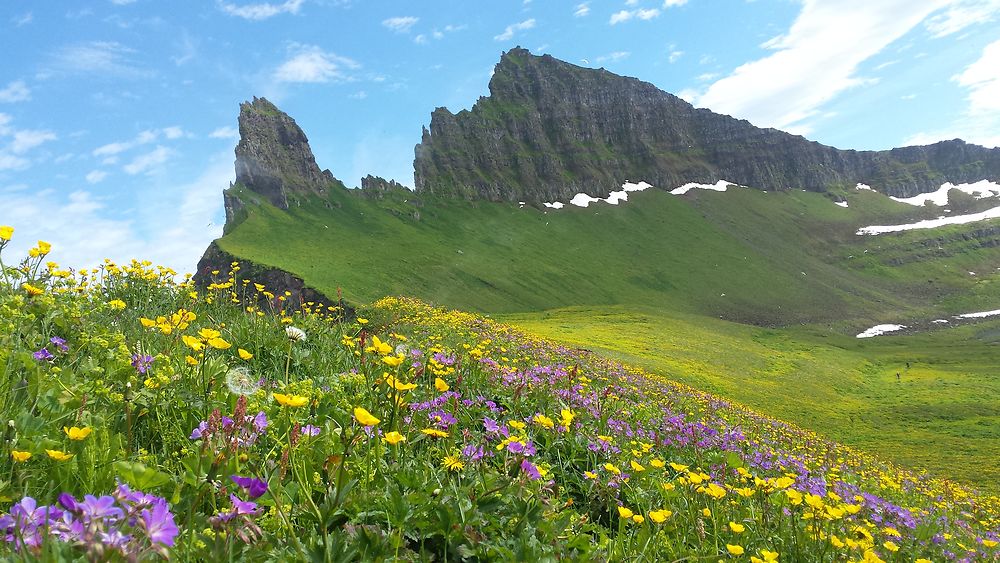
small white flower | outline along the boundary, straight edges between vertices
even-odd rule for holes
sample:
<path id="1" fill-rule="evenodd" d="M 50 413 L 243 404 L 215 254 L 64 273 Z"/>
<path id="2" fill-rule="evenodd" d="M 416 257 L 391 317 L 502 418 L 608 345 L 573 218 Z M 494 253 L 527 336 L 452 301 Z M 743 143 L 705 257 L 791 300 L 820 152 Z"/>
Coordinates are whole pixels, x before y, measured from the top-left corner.
<path id="1" fill-rule="evenodd" d="M 296 327 L 292 326 L 287 326 L 285 330 L 286 330 L 286 334 L 291 341 L 302 341 L 306 340 L 306 333 L 302 330 Z"/>

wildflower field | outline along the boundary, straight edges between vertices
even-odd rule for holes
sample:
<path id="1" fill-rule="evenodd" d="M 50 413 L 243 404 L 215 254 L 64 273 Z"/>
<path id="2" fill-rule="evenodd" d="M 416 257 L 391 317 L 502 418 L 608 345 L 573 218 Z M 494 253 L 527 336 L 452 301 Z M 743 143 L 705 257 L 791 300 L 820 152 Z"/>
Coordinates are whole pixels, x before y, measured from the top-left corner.
<path id="1" fill-rule="evenodd" d="M 410 298 L 384 298 L 347 320 L 337 308 L 294 302 L 240 277 L 238 263 L 207 289 L 197 289 L 168 270 L 137 262 L 74 272 L 45 261 L 50 247 L 42 241 L 22 260 L 1 254 L 14 229 L 0 226 L 0 377 L 5 451 L 0 462 L 0 557 L 10 560 L 385 560 L 569 560 L 896 561 L 1000 561 L 1000 499 L 907 470 L 714 396 L 584 351 L 568 349 L 472 314 L 441 310 Z"/>

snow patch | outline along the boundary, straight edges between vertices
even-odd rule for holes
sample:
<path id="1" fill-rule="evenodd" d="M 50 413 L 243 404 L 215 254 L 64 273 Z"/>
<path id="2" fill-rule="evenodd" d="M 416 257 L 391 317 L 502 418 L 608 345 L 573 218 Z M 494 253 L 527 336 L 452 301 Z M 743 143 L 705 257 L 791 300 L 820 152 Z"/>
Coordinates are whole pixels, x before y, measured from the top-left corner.
<path id="1" fill-rule="evenodd" d="M 958 315 L 957 318 L 983 318 L 987 317 L 1000 315 L 1000 309 L 996 310 L 970 313 Z"/>
<path id="2" fill-rule="evenodd" d="M 857 183 L 855 189 L 861 191 L 875 191 L 869 185 L 861 183 Z"/>
<path id="3" fill-rule="evenodd" d="M 835 205 L 845 208 L 848 208 L 849 206 L 848 202 L 846 201 L 837 201 L 836 200 Z"/>
<path id="4" fill-rule="evenodd" d="M 923 220 L 915 223 L 899 225 L 877 226 L 869 226 L 858 229 L 856 235 L 876 235 L 885 233 L 921 229 L 929 229 L 947 225 L 966 224 L 1000 217 L 1000 207 L 995 207 L 978 213 L 948 217 L 944 216 L 935 219 Z"/>
<path id="5" fill-rule="evenodd" d="M 626 181 L 621 185 L 622 189 L 618 191 L 612 191 L 607 198 L 597 198 L 584 193 L 578 193 L 568 202 L 573 205 L 586 208 L 591 203 L 602 201 L 612 205 L 616 205 L 620 202 L 628 200 L 628 192 L 635 192 L 642 191 L 654 187 L 650 184 L 643 181 L 636 183 Z M 565 204 L 557 201 L 555 202 L 544 202 L 543 206 L 548 208 L 559 209 L 563 208 Z"/>
<path id="6" fill-rule="evenodd" d="M 936 319 L 932 321 L 932 323 L 939 324 L 945 324 L 949 323 L 949 321 L 945 319 Z"/>
<path id="7" fill-rule="evenodd" d="M 685 184 L 670 191 L 671 195 L 682 195 L 693 189 L 700 189 L 725 192 L 729 186 L 738 186 L 737 184 L 723 180 L 720 180 L 714 184 L 704 184 L 692 182 Z"/>
<path id="8" fill-rule="evenodd" d="M 889 324 L 884 324 L 880 325 L 877 325 L 866 330 L 856 336 L 856 338 L 869 338 L 900 330 L 907 327 L 905 325 Z"/>
<path id="9" fill-rule="evenodd" d="M 583 193 L 578 193 L 571 199 L 569 203 L 573 205 L 586 208 L 590 203 L 600 201 L 602 200 L 600 198 L 592 197 L 587 194 Z"/>
<path id="10" fill-rule="evenodd" d="M 948 192 L 953 189 L 958 190 L 967 194 L 973 195 L 978 199 L 983 199 L 993 197 L 1000 196 L 1000 185 L 985 179 L 974 183 L 964 183 L 956 185 L 949 182 L 942 184 L 940 188 L 933 192 L 919 194 L 915 196 L 906 198 L 889 197 L 895 201 L 916 206 L 924 206 L 929 202 L 942 207 L 948 203 Z"/>
<path id="11" fill-rule="evenodd" d="M 561 202 L 556 201 L 558 202 L 547 202 L 543 203 L 544 206 L 549 208 L 560 209 L 564 207 L 566 205 Z"/>

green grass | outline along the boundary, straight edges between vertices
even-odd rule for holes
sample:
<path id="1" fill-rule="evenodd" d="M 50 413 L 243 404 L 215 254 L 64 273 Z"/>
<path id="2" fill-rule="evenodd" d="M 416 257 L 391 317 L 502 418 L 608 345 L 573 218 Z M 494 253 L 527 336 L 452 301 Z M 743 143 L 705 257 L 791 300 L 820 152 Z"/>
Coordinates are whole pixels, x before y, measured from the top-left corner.
<path id="1" fill-rule="evenodd" d="M 502 320 L 534 333 L 618 358 L 704 390 L 729 397 L 764 413 L 807 427 L 828 438 L 884 455 L 894 461 L 997 492 L 1000 472 L 994 461 L 1000 457 L 1000 379 L 996 374 L 996 349 L 1000 339 L 1000 322 L 995 321 L 913 335 L 859 340 L 816 329 L 763 329 L 690 315 L 664 313 L 620 307 L 578 307 L 538 313 L 501 316 Z"/>

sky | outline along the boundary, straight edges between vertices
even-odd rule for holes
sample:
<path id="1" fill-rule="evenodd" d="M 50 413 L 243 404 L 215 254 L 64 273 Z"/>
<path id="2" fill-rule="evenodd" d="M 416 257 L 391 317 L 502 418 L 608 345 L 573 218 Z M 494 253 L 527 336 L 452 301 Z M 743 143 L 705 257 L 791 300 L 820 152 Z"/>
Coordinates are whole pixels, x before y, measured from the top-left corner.
<path id="1" fill-rule="evenodd" d="M 137 257 L 190 273 L 209 242 L 222 235 L 222 192 L 235 178 L 233 165 L 239 103 L 263 95 L 294 118 L 309 137 L 318 164 L 352 187 L 369 172 L 412 186 L 413 149 L 436 106 L 460 111 L 488 93 L 488 81 L 502 51 L 518 46 L 580 65 L 640 78 L 700 106 L 841 148 L 878 149 L 956 138 L 988 146 L 1000 146 L 1000 0 L 545 0 L 435 1 L 293 0 L 262 2 L 239 0 L 126 0 L 70 1 L 2 0 L 0 12 L 0 224 L 15 227 L 14 241 L 2 254 L 9 265 L 39 239 L 53 243 L 52 259 L 65 266 L 90 267 L 109 257 L 119 263 Z"/>

